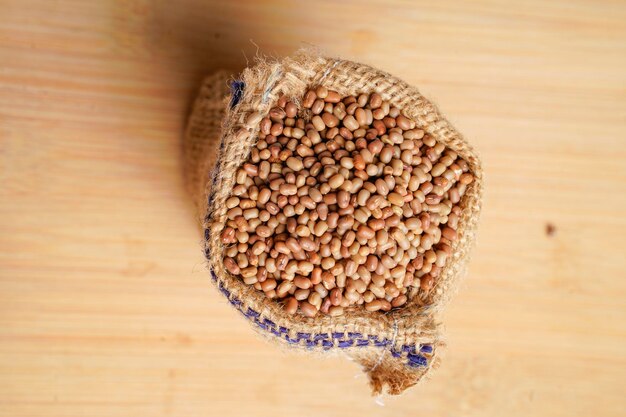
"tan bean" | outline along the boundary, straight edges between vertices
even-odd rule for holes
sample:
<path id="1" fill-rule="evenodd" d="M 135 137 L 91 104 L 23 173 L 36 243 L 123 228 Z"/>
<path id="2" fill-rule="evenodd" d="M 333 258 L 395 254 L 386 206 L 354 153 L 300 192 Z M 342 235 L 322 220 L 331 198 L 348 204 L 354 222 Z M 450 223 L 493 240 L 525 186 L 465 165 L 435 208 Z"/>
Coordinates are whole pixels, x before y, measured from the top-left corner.
<path id="1" fill-rule="evenodd" d="M 287 196 L 296 195 L 297 193 L 297 186 L 294 184 L 281 184 L 279 188 L 280 193 L 283 195 Z"/>
<path id="2" fill-rule="evenodd" d="M 404 197 L 398 193 L 393 192 L 395 193 L 390 193 L 387 197 L 388 201 L 392 204 L 398 206 L 400 206 L 404 205 Z"/>
<path id="3" fill-rule="evenodd" d="M 302 102 L 303 107 L 308 108 L 310 108 L 314 102 L 316 100 L 317 96 L 313 90 L 309 90 L 305 95 Z"/>
<path id="4" fill-rule="evenodd" d="M 328 94 L 328 90 L 326 87 L 322 86 L 318 86 L 315 91 L 317 97 L 321 98 L 319 99 L 324 99 L 326 98 Z"/>
<path id="5" fill-rule="evenodd" d="M 320 114 L 324 109 L 326 103 L 320 98 L 319 98 L 314 101 L 314 102 L 311 107 L 311 112 L 316 115 Z"/>
<path id="6" fill-rule="evenodd" d="M 313 305 L 306 301 L 302 301 L 300 304 L 300 309 L 304 315 L 311 318 L 316 316 L 318 312 L 318 309 Z"/>
<path id="7" fill-rule="evenodd" d="M 461 175 L 459 181 L 463 184 L 467 185 L 472 183 L 474 179 L 473 175 L 469 173 L 465 173 Z"/>
<path id="8" fill-rule="evenodd" d="M 340 305 L 343 298 L 343 291 L 339 288 L 335 288 L 330 291 L 330 299 L 333 306 L 337 306 Z"/>
<path id="9" fill-rule="evenodd" d="M 294 288 L 294 285 L 292 281 L 289 281 L 285 280 L 287 281 L 283 281 L 277 286 L 276 291 L 276 293 L 278 297 L 284 297 L 289 293 L 292 288 Z"/>
<path id="10" fill-rule="evenodd" d="M 257 272 L 257 268 L 255 267 L 245 267 L 247 268 L 242 268 L 240 273 L 244 278 L 249 277 L 256 276 Z"/>
<path id="11" fill-rule="evenodd" d="M 427 274 L 420 278 L 420 287 L 422 290 L 427 291 L 431 289 L 433 285 L 434 281 L 434 278 L 429 274 Z"/>
<path id="12" fill-rule="evenodd" d="M 328 229 L 328 225 L 325 221 L 321 221 L 317 223 L 316 222 L 314 229 L 314 234 L 319 237 L 320 236 L 322 236 Z"/>
<path id="13" fill-rule="evenodd" d="M 231 227 L 227 227 L 222 231 L 221 236 L 221 240 L 223 244 L 225 244 L 234 243 L 236 230 Z"/>
<path id="14" fill-rule="evenodd" d="M 451 241 L 452 241 L 456 240 L 457 236 L 457 232 L 453 229 L 450 227 L 444 227 L 442 230 L 442 236 Z"/>
<path id="15" fill-rule="evenodd" d="M 369 100 L 369 104 L 372 109 L 376 109 L 380 107 L 382 104 L 382 97 L 378 94 L 376 93 L 372 93 Z"/>
<path id="16" fill-rule="evenodd" d="M 351 131 L 354 131 L 358 129 L 360 124 L 357 121 L 353 116 L 349 115 L 345 117 L 344 117 L 342 121 L 343 125 Z"/>
<path id="17" fill-rule="evenodd" d="M 336 174 L 329 179 L 328 184 L 332 187 L 330 188 L 336 189 L 338 188 L 344 183 L 345 179 L 341 174 Z"/>
<path id="18" fill-rule="evenodd" d="M 266 279 L 261 283 L 261 287 L 264 292 L 267 292 L 275 289 L 276 287 L 276 281 L 273 279 Z"/>
<path id="19" fill-rule="evenodd" d="M 363 239 L 367 240 L 371 239 L 375 237 L 375 232 L 369 227 L 365 225 L 361 225 L 357 230 L 356 235 L 358 240 L 363 240 Z"/>
<path id="20" fill-rule="evenodd" d="M 404 139 L 401 133 L 397 131 L 393 131 L 389 132 L 389 139 L 391 143 L 396 144 L 400 144 L 402 143 Z"/>
<path id="21" fill-rule="evenodd" d="M 341 101 L 341 97 L 338 92 L 332 90 L 328 90 L 328 93 L 325 99 L 324 100 L 329 103 L 338 103 Z"/>
<path id="22" fill-rule="evenodd" d="M 297 276 L 293 281 L 296 287 L 297 287 L 301 289 L 310 289 L 312 286 L 311 280 L 307 278 L 302 276 Z"/>
<path id="23" fill-rule="evenodd" d="M 348 192 L 341 190 L 337 195 L 337 203 L 340 208 L 345 208 L 349 206 L 351 196 Z"/>
<path id="24" fill-rule="evenodd" d="M 288 102 L 285 107 L 285 113 L 288 118 L 292 118 L 296 117 L 297 113 L 297 106 L 292 102 Z"/>
<path id="25" fill-rule="evenodd" d="M 252 253 L 255 255 L 259 255 L 263 253 L 266 249 L 267 246 L 264 241 L 256 241 L 252 247 Z"/>
<path id="26" fill-rule="evenodd" d="M 321 117 L 323 122 L 324 122 L 324 125 L 330 128 L 336 127 L 339 123 L 339 119 L 334 115 L 330 113 L 323 113 Z"/>
<path id="27" fill-rule="evenodd" d="M 354 162 L 352 158 L 348 157 L 343 157 L 342 159 L 341 157 L 340 164 L 341 166 L 347 169 L 352 169 L 354 166 Z"/>
<path id="28" fill-rule="evenodd" d="M 298 158 L 293 157 L 289 157 L 286 161 L 287 166 L 291 169 L 296 172 L 300 171 L 304 168 L 302 160 Z"/>
<path id="29" fill-rule="evenodd" d="M 391 303 L 392 307 L 397 308 L 402 306 L 407 303 L 407 299 L 406 295 L 400 295 L 396 297 L 391 301 Z"/>
<path id="30" fill-rule="evenodd" d="M 293 253 L 300 252 L 302 251 L 302 246 L 301 248 L 300 244 L 297 239 L 293 238 L 288 238 L 285 242 L 285 244 L 289 250 Z"/>
<path id="31" fill-rule="evenodd" d="M 375 299 L 377 300 L 374 300 L 365 304 L 365 309 L 368 311 L 372 312 L 377 311 L 381 309 L 382 305 L 381 301 L 379 299 Z"/>
<path id="32" fill-rule="evenodd" d="M 284 305 L 284 310 L 290 315 L 294 315 L 297 311 L 299 305 L 298 301 L 293 297 L 289 297 L 286 301 Z"/>
<path id="33" fill-rule="evenodd" d="M 239 275 L 240 273 L 240 269 L 234 259 L 230 257 L 225 257 L 223 263 L 224 261 L 224 265 L 229 272 L 234 275 Z"/>
<path id="34" fill-rule="evenodd" d="M 322 298 L 319 293 L 315 292 L 311 292 L 311 293 L 308 298 L 308 302 L 314 306 L 318 309 L 321 307 L 322 303 Z"/>
<path id="35" fill-rule="evenodd" d="M 261 225 L 256 228 L 255 233 L 259 236 L 265 238 L 270 237 L 272 233 L 272 231 L 269 226 Z"/>
<path id="36" fill-rule="evenodd" d="M 411 127 L 411 121 L 403 115 L 399 115 L 396 119 L 396 122 L 397 126 L 403 130 L 409 130 Z"/>
<path id="37" fill-rule="evenodd" d="M 299 241 L 301 248 L 307 251 L 312 251 L 316 250 L 317 246 L 314 241 L 314 240 L 307 237 L 302 237 Z"/>
<path id="38" fill-rule="evenodd" d="M 444 164 L 440 163 L 434 165 L 431 171 L 431 175 L 434 177 L 441 175 L 446 170 L 446 166 Z"/>
<path id="39" fill-rule="evenodd" d="M 386 196 L 389 192 L 389 187 L 386 182 L 382 179 L 377 179 L 375 183 L 377 192 L 382 196 Z"/>
<path id="40" fill-rule="evenodd" d="M 368 227 L 370 227 L 373 231 L 377 232 L 385 227 L 385 221 L 382 219 L 370 219 L 367 223 Z"/>
<path id="41" fill-rule="evenodd" d="M 367 202 L 367 201 L 370 197 L 371 193 L 366 189 L 361 189 L 358 194 L 357 197 L 357 203 L 361 206 L 365 206 Z"/>
<path id="42" fill-rule="evenodd" d="M 304 275 L 308 275 L 313 271 L 314 267 L 314 266 L 311 262 L 305 261 L 300 261 L 298 264 L 298 271 Z"/>
<path id="43" fill-rule="evenodd" d="M 319 116 L 317 115 L 310 120 L 317 131 L 321 131 L 325 129 L 326 127 L 324 120 Z"/>

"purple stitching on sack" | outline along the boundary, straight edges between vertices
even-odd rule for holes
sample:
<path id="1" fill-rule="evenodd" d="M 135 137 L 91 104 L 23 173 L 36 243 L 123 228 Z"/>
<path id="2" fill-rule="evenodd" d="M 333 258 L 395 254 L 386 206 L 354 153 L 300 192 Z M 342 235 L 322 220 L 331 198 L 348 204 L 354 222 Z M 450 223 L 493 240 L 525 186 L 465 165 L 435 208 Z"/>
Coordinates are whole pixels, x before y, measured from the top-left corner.
<path id="1" fill-rule="evenodd" d="M 381 347 L 387 347 L 388 343 L 389 345 L 389 340 L 386 338 L 381 341 L 380 339 L 379 341 L 377 337 L 374 341 L 374 346 Z"/>
<path id="2" fill-rule="evenodd" d="M 369 341 L 366 339 L 360 339 L 358 340 L 357 340 L 356 344 L 358 347 L 362 347 L 367 346 L 369 345 Z"/>
<path id="3" fill-rule="evenodd" d="M 349 340 L 339 341 L 338 346 L 341 348 L 345 348 L 350 347 L 354 344 L 354 340 L 350 339 Z"/>
<path id="4" fill-rule="evenodd" d="M 309 333 L 298 332 L 297 334 L 297 338 L 300 340 L 309 340 L 311 336 L 311 334 Z"/>
<path id="5" fill-rule="evenodd" d="M 317 341 L 328 339 L 328 334 L 322 333 L 324 334 L 316 334 L 314 337 L 314 341 L 319 342 Z"/>
<path id="6" fill-rule="evenodd" d="M 408 364 L 409 366 L 414 367 L 427 366 L 428 362 L 426 358 L 425 357 L 421 355 L 417 355 L 409 354 L 408 356 L 407 354 Z"/>
<path id="7" fill-rule="evenodd" d="M 270 329 L 270 332 L 275 335 L 275 336 L 280 337 L 281 334 L 279 330 L 274 329 Z"/>
<path id="8" fill-rule="evenodd" d="M 256 317 L 257 319 L 260 315 L 261 314 L 255 311 L 250 308 L 248 308 L 246 315 L 248 317 L 252 317 L 256 319 Z"/>
<path id="9" fill-rule="evenodd" d="M 235 80 L 230 83 L 231 95 L 230 107 L 233 108 L 238 104 L 242 97 L 245 86 L 244 82 L 240 80 Z"/>

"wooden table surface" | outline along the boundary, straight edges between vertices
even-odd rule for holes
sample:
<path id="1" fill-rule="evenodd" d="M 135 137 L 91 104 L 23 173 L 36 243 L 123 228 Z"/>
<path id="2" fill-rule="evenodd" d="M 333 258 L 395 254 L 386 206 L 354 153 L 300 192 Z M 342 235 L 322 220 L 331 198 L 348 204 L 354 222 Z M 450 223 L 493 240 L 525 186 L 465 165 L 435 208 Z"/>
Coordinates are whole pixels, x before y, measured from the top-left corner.
<path id="1" fill-rule="evenodd" d="M 371 1 L 291 1 L 123 0 L 99 1 L 0 0 L 0 416 L 281 416 L 285 415 L 576 416 L 624 416 L 626 402 L 626 2 L 622 1 Z M 192 97 L 202 77 L 218 67 L 239 71 L 257 52 L 280 56 L 312 43 L 327 53 L 372 64 L 402 77 L 433 99 L 478 149 L 485 164 L 486 192 L 479 238 L 467 280 L 446 314 L 449 348 L 442 365 L 429 382 L 398 398 L 384 398 L 384 408 L 374 402 L 356 365 L 338 358 L 322 359 L 282 351 L 260 340 L 208 282 L 191 205 L 183 190 L 179 154 L 181 135 Z"/>

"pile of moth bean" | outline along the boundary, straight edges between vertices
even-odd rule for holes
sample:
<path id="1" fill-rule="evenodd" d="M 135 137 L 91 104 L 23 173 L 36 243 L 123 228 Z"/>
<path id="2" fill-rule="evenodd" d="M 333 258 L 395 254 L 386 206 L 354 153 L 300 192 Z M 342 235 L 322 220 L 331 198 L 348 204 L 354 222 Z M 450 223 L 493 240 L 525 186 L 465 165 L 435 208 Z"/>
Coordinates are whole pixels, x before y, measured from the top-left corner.
<path id="1" fill-rule="evenodd" d="M 474 179 L 465 160 L 418 128 L 415 123 L 375 93 L 344 97 L 321 86 L 307 92 L 298 105 L 282 95 L 267 116 L 252 112 L 246 119 L 246 125 L 260 125 L 258 141 L 252 148 L 248 159 L 237 172 L 232 195 L 226 200 L 227 220 L 220 239 L 224 245 L 224 266 L 232 274 L 283 305 L 286 313 L 313 317 L 320 313 L 336 316 L 351 308 L 364 308 L 368 311 L 386 311 L 404 306 L 416 293 L 429 294 L 452 252 L 461 210 L 460 203 L 467 187 Z"/>

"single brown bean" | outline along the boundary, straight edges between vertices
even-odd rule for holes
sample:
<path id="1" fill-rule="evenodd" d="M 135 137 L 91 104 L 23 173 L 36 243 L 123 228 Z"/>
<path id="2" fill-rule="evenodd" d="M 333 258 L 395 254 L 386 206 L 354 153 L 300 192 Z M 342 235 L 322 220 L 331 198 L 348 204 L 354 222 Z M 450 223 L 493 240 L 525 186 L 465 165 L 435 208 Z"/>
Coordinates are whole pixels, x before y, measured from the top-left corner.
<path id="1" fill-rule="evenodd" d="M 321 118 L 325 125 L 326 126 L 330 128 L 333 128 L 337 126 L 339 122 L 339 119 L 334 115 L 330 113 L 323 113 L 321 117 Z"/>
<path id="2" fill-rule="evenodd" d="M 298 301 L 293 297 L 289 297 L 286 301 L 284 305 L 284 309 L 288 314 L 292 315 L 296 313 L 299 305 Z"/>
<path id="3" fill-rule="evenodd" d="M 316 316 L 318 312 L 318 309 L 313 305 L 306 301 L 302 301 L 300 304 L 300 309 L 304 315 L 311 318 Z"/>
<path id="4" fill-rule="evenodd" d="M 342 174 L 336 174 L 329 179 L 328 184 L 332 187 L 330 188 L 336 189 L 338 188 L 344 183 L 345 179 Z"/>
<path id="5" fill-rule="evenodd" d="M 473 175 L 469 173 L 465 173 L 461 175 L 459 181 L 463 184 L 467 185 L 472 183 L 474 179 Z"/>
<path id="6" fill-rule="evenodd" d="M 279 188 L 280 193 L 283 195 L 287 196 L 296 195 L 298 189 L 296 185 L 294 184 L 281 184 Z"/>
<path id="7" fill-rule="evenodd" d="M 349 115 L 345 117 L 344 117 L 342 121 L 343 125 L 351 131 L 355 131 L 359 128 L 359 124 L 356 119 L 353 116 Z"/>
<path id="8" fill-rule="evenodd" d="M 311 280 L 307 278 L 302 276 L 297 276 L 293 281 L 296 287 L 297 287 L 301 289 L 310 289 L 312 286 Z"/>
<path id="9" fill-rule="evenodd" d="M 452 241 L 456 240 L 457 236 L 457 232 L 453 229 L 450 227 L 444 227 L 442 230 L 442 236 L 451 241 Z"/>
<path id="10" fill-rule="evenodd" d="M 396 119 L 396 123 L 398 127 L 405 131 L 410 129 L 411 127 L 411 121 L 403 115 L 399 115 Z"/>
<path id="11" fill-rule="evenodd" d="M 223 263 L 224 261 L 224 265 L 229 272 L 234 275 L 239 275 L 240 273 L 240 269 L 234 259 L 229 257 L 225 257 Z"/>
<path id="12" fill-rule="evenodd" d="M 389 192 L 389 187 L 386 182 L 382 179 L 378 178 L 375 183 L 377 192 L 382 196 L 386 196 Z"/>
<path id="13" fill-rule="evenodd" d="M 381 301 L 378 299 L 373 300 L 373 301 L 366 303 L 365 308 L 368 311 L 372 312 L 377 311 L 381 309 L 382 305 Z"/>
<path id="14" fill-rule="evenodd" d="M 292 118 L 296 117 L 297 113 L 297 106 L 292 102 L 288 102 L 285 107 L 285 113 L 288 118 Z"/>
<path id="15" fill-rule="evenodd" d="M 321 131 L 325 129 L 326 127 L 324 120 L 318 114 L 311 119 L 311 121 L 313 125 L 317 131 Z"/>
<path id="16" fill-rule="evenodd" d="M 341 97 L 338 92 L 332 90 L 328 90 L 328 93 L 325 99 L 324 100 L 329 103 L 338 103 L 341 101 Z"/>
<path id="17" fill-rule="evenodd" d="M 361 225 L 357 230 L 356 234 L 357 238 L 361 240 L 363 239 L 367 240 L 371 239 L 375 237 L 375 232 L 369 227 L 365 225 Z"/>
<path id="18" fill-rule="evenodd" d="M 372 109 L 376 109 L 380 107 L 382 104 L 382 97 L 378 94 L 376 93 L 372 93 L 369 100 L 369 104 Z"/>

